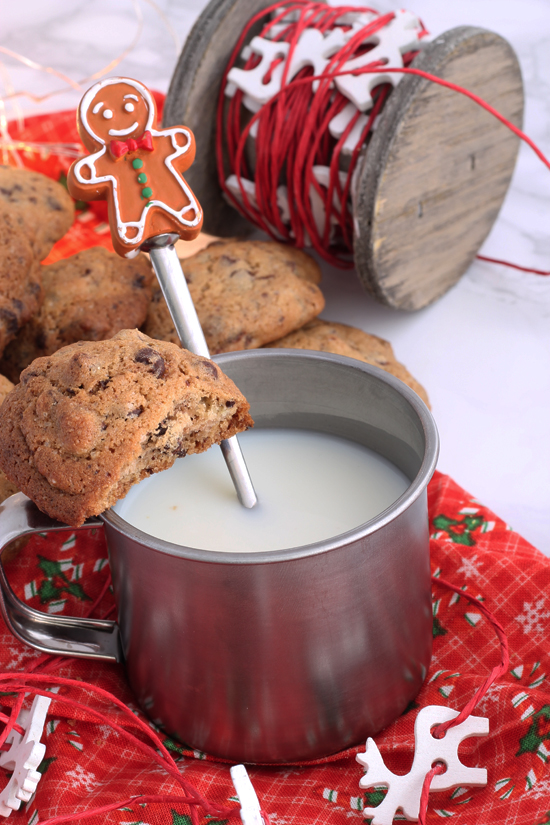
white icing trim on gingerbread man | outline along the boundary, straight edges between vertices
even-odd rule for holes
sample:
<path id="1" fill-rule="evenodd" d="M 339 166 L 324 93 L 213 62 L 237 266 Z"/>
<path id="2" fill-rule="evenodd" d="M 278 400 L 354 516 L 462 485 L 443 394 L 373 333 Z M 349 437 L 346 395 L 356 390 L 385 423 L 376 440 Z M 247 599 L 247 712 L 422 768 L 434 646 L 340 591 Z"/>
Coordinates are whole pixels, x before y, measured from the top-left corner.
<path id="1" fill-rule="evenodd" d="M 113 189 L 113 196 L 118 234 L 121 241 L 134 247 L 140 243 L 143 237 L 145 226 L 146 212 L 154 206 L 159 206 L 183 224 L 190 227 L 196 226 L 201 221 L 201 210 L 193 194 L 183 178 L 174 167 L 172 161 L 187 152 L 191 142 L 190 132 L 186 128 L 176 127 L 159 131 L 153 128 L 155 109 L 154 101 L 148 89 L 140 83 L 130 78 L 113 77 L 104 79 L 90 88 L 83 97 L 80 106 L 80 119 L 83 127 L 93 139 L 103 145 L 100 150 L 83 158 L 74 165 L 74 174 L 77 181 L 84 185 L 111 182 Z M 119 83 L 133 86 L 146 102 L 148 113 L 147 122 L 144 131 L 149 131 L 152 136 L 170 136 L 175 152 L 165 158 L 165 164 L 176 179 L 189 201 L 188 205 L 179 210 L 175 210 L 159 199 L 151 199 L 143 210 L 139 221 L 121 221 L 117 179 L 111 175 L 96 176 L 95 162 L 107 153 L 107 144 L 91 129 L 87 115 L 91 103 L 101 89 Z M 176 141 L 176 135 L 184 135 L 186 142 L 182 147 Z M 129 229 L 138 229 L 137 235 L 128 240 L 127 234 Z M 183 216 L 192 209 L 194 213 L 194 220 L 187 220 Z M 86 179 L 80 172 L 86 166 L 91 176 Z M 125 257 L 134 257 L 138 251 L 132 250 Z M 116 130 L 109 130 L 110 135 Z"/>

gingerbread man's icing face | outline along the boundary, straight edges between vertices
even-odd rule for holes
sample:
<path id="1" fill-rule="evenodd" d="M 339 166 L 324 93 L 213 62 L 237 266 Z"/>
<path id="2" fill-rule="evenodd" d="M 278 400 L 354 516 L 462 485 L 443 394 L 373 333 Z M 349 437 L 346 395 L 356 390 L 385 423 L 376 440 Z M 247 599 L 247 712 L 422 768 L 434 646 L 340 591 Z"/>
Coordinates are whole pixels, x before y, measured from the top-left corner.
<path id="1" fill-rule="evenodd" d="M 81 121 L 84 127 L 82 137 L 85 142 L 89 144 L 90 138 L 107 145 L 113 140 L 122 140 L 135 139 L 141 136 L 146 129 L 150 128 L 155 113 L 150 111 L 150 106 L 138 89 L 124 82 L 119 82 L 99 89 L 91 101 L 87 101 L 85 117 Z"/>

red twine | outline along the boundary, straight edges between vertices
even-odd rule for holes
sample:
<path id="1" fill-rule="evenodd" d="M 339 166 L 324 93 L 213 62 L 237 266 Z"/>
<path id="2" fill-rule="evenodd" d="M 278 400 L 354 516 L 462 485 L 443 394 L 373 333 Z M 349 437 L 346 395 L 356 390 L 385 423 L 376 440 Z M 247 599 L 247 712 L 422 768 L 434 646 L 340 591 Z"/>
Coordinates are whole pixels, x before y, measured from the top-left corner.
<path id="1" fill-rule="evenodd" d="M 183 778 L 173 757 L 154 730 L 113 694 L 95 685 L 64 677 L 47 675 L 72 658 L 45 654 L 34 661 L 28 672 L 10 673 L 0 673 L 0 684 L 19 694 L 9 716 L 0 713 L 0 720 L 7 724 L 0 736 L 0 750 L 13 728 L 21 734 L 25 731 L 16 721 L 26 695 L 42 696 L 59 701 L 91 715 L 100 723 L 109 725 L 113 730 L 141 752 L 144 756 L 158 762 L 178 783 L 183 791 L 182 795 L 161 795 L 151 796 L 137 795 L 119 802 L 82 811 L 54 817 L 40 822 L 35 825 L 56 825 L 77 819 L 83 819 L 129 806 L 133 803 L 176 803 L 188 805 L 192 825 L 199 825 L 198 808 L 202 808 L 204 814 L 217 820 L 230 818 L 239 813 L 239 807 L 227 807 L 214 804 L 201 795 L 192 784 Z M 95 709 L 89 704 L 72 699 L 65 694 L 58 696 L 53 692 L 45 689 L 43 686 L 74 688 L 93 693 L 99 698 L 111 703 L 121 710 L 129 723 L 147 737 L 151 744 L 147 744 L 100 710 Z M 97 598 L 86 612 L 85 617 L 89 617 L 96 611 L 111 584 L 111 576 L 109 573 Z M 101 617 L 111 614 L 114 607 Z"/>
<path id="2" fill-rule="evenodd" d="M 495 666 L 483 684 L 461 711 L 453 720 L 439 724 L 433 731 L 433 735 L 437 738 L 442 738 L 448 729 L 462 723 L 473 711 L 495 681 L 507 672 L 509 665 L 509 645 L 504 629 L 496 617 L 486 607 L 483 602 L 469 594 L 460 588 L 443 579 L 436 577 L 432 577 L 432 582 L 441 584 L 466 599 L 476 606 L 493 627 L 497 635 L 500 644 L 501 660 L 499 665 Z"/>
<path id="3" fill-rule="evenodd" d="M 542 276 L 550 276 L 550 271 L 544 271 L 542 270 L 524 267 L 507 261 L 493 258 L 482 255 L 476 255 L 477 259 L 487 262 L 505 266 L 521 271 L 539 275 Z"/>
<path id="4" fill-rule="evenodd" d="M 356 75 L 380 72 L 381 62 L 348 71 L 343 70 L 344 64 L 366 49 L 361 43 L 393 20 L 394 12 L 379 16 L 364 26 L 330 60 L 322 74 L 313 77 L 311 67 L 304 68 L 287 82 L 288 69 L 300 35 L 305 28 L 315 28 L 324 34 L 335 26 L 338 19 L 348 12 L 373 12 L 371 8 L 348 7 L 335 8 L 307 0 L 282 0 L 255 15 L 244 29 L 232 53 L 222 79 L 217 115 L 216 151 L 219 182 L 227 199 L 242 215 L 276 240 L 287 242 L 299 248 L 309 244 L 328 262 L 341 268 L 353 268 L 353 218 L 349 204 L 352 180 L 361 149 L 368 142 L 373 125 L 391 90 L 391 84 L 381 84 L 373 90 L 374 105 L 347 167 L 344 183 L 340 181 L 342 147 L 361 114 L 358 110 L 338 140 L 330 135 L 327 124 L 351 101 L 332 86 L 334 78 L 348 74 Z M 225 94 L 228 72 L 234 67 L 251 28 L 263 18 L 268 19 L 259 36 L 265 38 L 274 27 L 294 13 L 299 17 L 269 39 L 290 43 L 279 91 L 252 117 L 242 106 L 243 92 L 238 89 L 228 103 Z M 529 146 L 549 169 L 550 161 L 528 136 L 479 96 L 458 85 L 421 70 L 409 66 L 416 52 L 403 55 L 404 68 L 383 67 L 384 73 L 413 74 L 464 95 L 495 117 Z M 290 227 L 283 222 L 277 201 L 277 188 L 283 184 L 287 186 Z M 311 201 L 312 187 L 324 204 L 325 223 L 321 232 L 314 218 Z M 321 186 L 312 172 L 315 165 L 327 166 L 330 170 L 328 187 Z M 247 143 L 251 130 L 257 124 L 254 170 L 247 154 Z M 480 259 L 541 275 L 549 273 L 478 255 Z M 225 182 L 229 175 L 236 175 L 242 199 L 237 199 Z M 252 202 L 242 180 L 253 180 L 256 206 Z M 254 54 L 245 61 L 244 69 L 253 69 L 261 59 Z M 273 70 L 282 60 L 278 58 L 273 61 L 263 80 L 268 82 Z M 317 92 L 312 89 L 313 81 L 319 82 Z"/>
<path id="5" fill-rule="evenodd" d="M 432 576 L 432 582 L 440 584 L 473 603 L 494 628 L 500 643 L 501 660 L 499 665 L 495 666 L 485 681 L 480 687 L 458 715 L 453 719 L 440 724 L 433 729 L 432 734 L 436 739 L 444 738 L 446 731 L 450 728 L 460 724 L 470 715 L 495 681 L 507 672 L 509 665 L 509 650 L 508 641 L 504 629 L 498 620 L 479 599 L 469 594 L 460 588 L 441 578 Z M 435 775 L 444 773 L 446 769 L 445 765 L 439 762 L 434 764 L 424 779 L 420 802 L 419 825 L 425 825 L 431 783 Z"/>
<path id="6" fill-rule="evenodd" d="M 435 776 L 445 773 L 446 769 L 445 765 L 441 763 L 435 763 L 427 774 L 424 780 L 421 793 L 419 815 L 418 821 L 419 825 L 425 825 L 428 802 L 431 783 Z"/>
<path id="7" fill-rule="evenodd" d="M 45 656 L 37 660 L 32 671 L 17 673 L 0 673 L 0 684 L 19 694 L 9 717 L 0 713 L 0 720 L 7 723 L 0 739 L 0 748 L 12 729 L 23 731 L 16 723 L 25 695 L 30 694 L 48 697 L 85 712 L 96 718 L 98 722 L 108 725 L 141 752 L 146 757 L 152 759 L 164 768 L 178 783 L 183 791 L 182 795 L 134 796 L 116 803 L 42 820 L 36 825 L 56 825 L 77 819 L 83 819 L 128 806 L 135 802 L 144 803 L 180 803 L 189 806 L 192 825 L 199 825 L 198 808 L 202 808 L 205 815 L 219 819 L 235 817 L 241 808 L 216 805 L 201 795 L 194 786 L 183 778 L 174 759 L 154 730 L 137 716 L 118 698 L 102 688 L 76 680 L 58 676 L 48 676 L 48 670 L 58 666 L 68 658 Z M 503 628 L 496 618 L 481 601 L 454 585 L 441 578 L 433 577 L 432 581 L 444 586 L 473 603 L 493 626 L 499 639 L 501 650 L 501 662 L 493 670 L 472 698 L 455 718 L 434 728 L 434 735 L 441 738 L 450 727 L 459 724 L 467 718 L 485 695 L 495 680 L 507 671 L 509 664 L 508 642 Z M 105 713 L 66 695 L 58 696 L 43 686 L 72 688 L 91 692 L 101 699 L 111 703 L 121 710 L 128 723 L 135 727 L 149 740 L 151 744 L 142 741 Z M 419 822 L 423 825 L 427 809 L 430 785 L 435 775 L 444 771 L 440 764 L 435 764 L 427 774 L 422 791 Z M 97 606 L 111 582 L 109 577 L 93 607 Z M 269 825 L 269 817 L 262 810 L 262 815 L 265 825 Z"/>
<path id="8" fill-rule="evenodd" d="M 205 815 L 218 819 L 226 819 L 239 814 L 239 807 L 218 805 L 209 801 L 189 782 L 183 778 L 174 759 L 154 730 L 137 716 L 124 703 L 111 693 L 95 685 L 68 678 L 28 672 L 14 673 L 5 672 L 0 674 L 0 682 L 20 694 L 16 704 L 21 705 L 24 697 L 28 693 L 60 701 L 92 716 L 99 722 L 108 725 L 137 749 L 145 756 L 157 762 L 180 786 L 184 793 L 180 796 L 163 796 L 147 797 L 138 795 L 111 805 L 70 814 L 41 821 L 36 825 L 50 825 L 91 816 L 127 806 L 133 802 L 175 802 L 188 805 L 193 825 L 198 825 L 199 820 L 197 808 L 202 808 Z M 147 744 L 127 730 L 106 714 L 88 704 L 70 698 L 66 695 L 59 696 L 35 684 L 40 682 L 46 685 L 63 686 L 88 691 L 113 704 L 120 710 L 132 726 L 136 727 L 150 740 L 151 744 Z"/>

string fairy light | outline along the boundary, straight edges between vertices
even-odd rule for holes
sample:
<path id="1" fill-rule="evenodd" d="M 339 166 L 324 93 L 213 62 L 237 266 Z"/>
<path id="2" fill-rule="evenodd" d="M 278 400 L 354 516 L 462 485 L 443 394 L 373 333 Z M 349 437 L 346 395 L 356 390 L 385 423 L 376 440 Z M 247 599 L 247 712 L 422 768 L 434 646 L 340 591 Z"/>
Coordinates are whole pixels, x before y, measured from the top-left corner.
<path id="1" fill-rule="evenodd" d="M 38 105 L 66 92 L 68 87 L 80 93 L 92 82 L 114 71 L 136 48 L 142 36 L 144 28 L 144 19 L 140 0 L 130 0 L 137 23 L 136 30 L 129 45 L 98 70 L 83 78 L 76 80 L 54 67 L 41 64 L 28 56 L 17 52 L 4 46 L 0 46 L 0 53 L 34 71 L 53 76 L 61 81 L 64 85 L 44 94 L 36 94 L 28 89 L 15 90 L 8 70 L 4 62 L 0 60 L 0 73 L 5 91 L 0 97 L 0 148 L 4 165 L 9 163 L 11 157 L 17 166 L 24 165 L 19 153 L 38 153 L 43 156 L 53 154 L 74 159 L 82 154 L 80 145 L 76 143 L 43 142 L 25 141 L 13 139 L 9 132 L 9 123 L 7 107 L 8 102 L 13 109 L 17 123 L 21 128 L 23 121 L 23 113 L 19 102 L 22 97 Z M 179 53 L 180 43 L 177 33 L 162 10 L 154 0 L 142 0 L 155 12 L 167 30 L 174 44 L 176 55 Z"/>

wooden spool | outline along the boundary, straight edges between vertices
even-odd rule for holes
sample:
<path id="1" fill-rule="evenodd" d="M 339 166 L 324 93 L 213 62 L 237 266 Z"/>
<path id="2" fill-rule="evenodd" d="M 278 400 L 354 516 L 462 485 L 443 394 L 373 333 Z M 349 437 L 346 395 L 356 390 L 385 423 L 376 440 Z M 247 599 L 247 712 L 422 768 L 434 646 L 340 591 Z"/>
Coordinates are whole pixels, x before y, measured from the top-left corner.
<path id="1" fill-rule="evenodd" d="M 380 302 L 395 308 L 413 310 L 424 307 L 445 293 L 468 268 L 498 215 L 515 166 L 519 139 L 495 118 L 465 96 L 416 76 L 404 75 L 390 95 L 360 165 L 353 201 L 355 266 L 363 284 Z M 164 125 L 185 124 L 195 132 L 199 153 L 186 177 L 204 209 L 206 232 L 224 237 L 248 234 L 252 226 L 222 198 L 216 166 L 215 145 L 217 103 L 223 71 L 246 23 L 259 11 L 271 4 L 269 0 L 211 0 L 191 31 L 174 72 L 165 106 Z M 459 85 L 480 96 L 520 128 L 523 115 L 523 87 L 518 61 L 509 43 L 497 34 L 482 29 L 465 26 L 449 30 L 424 46 L 411 65 Z"/>

